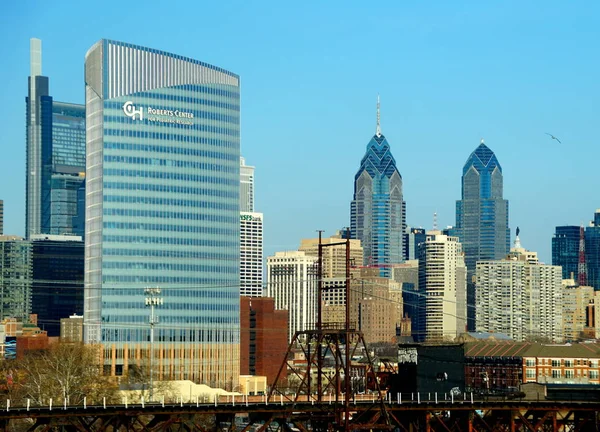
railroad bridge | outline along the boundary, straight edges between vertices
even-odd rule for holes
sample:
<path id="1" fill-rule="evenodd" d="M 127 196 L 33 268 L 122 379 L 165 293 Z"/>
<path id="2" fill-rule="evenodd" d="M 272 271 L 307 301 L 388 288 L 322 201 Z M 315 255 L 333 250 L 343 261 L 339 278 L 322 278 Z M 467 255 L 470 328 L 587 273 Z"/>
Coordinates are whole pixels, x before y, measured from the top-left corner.
<path id="1" fill-rule="evenodd" d="M 91 431 L 98 432 L 131 431 L 155 432 L 170 431 L 268 432 L 279 431 L 284 432 L 335 431 L 344 429 L 344 424 L 336 424 L 335 411 L 344 410 L 344 404 L 339 401 L 321 402 L 287 402 L 282 399 L 254 401 L 242 398 L 236 402 L 220 403 L 180 402 L 175 404 L 153 403 L 130 404 L 99 406 L 11 407 L 9 401 L 0 413 L 0 430 L 5 431 L 29 431 L 33 432 L 66 431 Z M 541 401 L 478 401 L 474 400 L 416 401 L 385 400 L 383 412 L 379 402 L 364 398 L 350 402 L 349 430 L 361 430 L 407 432 L 475 432 L 479 431 L 534 432 L 598 432 L 600 428 L 600 406 L 599 402 Z"/>

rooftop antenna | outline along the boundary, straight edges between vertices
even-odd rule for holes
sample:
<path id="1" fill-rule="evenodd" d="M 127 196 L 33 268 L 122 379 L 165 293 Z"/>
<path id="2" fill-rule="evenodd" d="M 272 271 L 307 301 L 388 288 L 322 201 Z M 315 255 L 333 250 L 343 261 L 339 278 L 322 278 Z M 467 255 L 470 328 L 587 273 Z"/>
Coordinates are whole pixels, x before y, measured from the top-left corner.
<path id="1" fill-rule="evenodd" d="M 380 97 L 378 93 L 377 102 L 377 121 L 376 132 L 376 136 L 379 137 L 381 136 L 380 119 Z"/>
<path id="2" fill-rule="evenodd" d="M 438 229 L 437 212 L 434 212 L 433 215 L 433 230 L 435 231 L 439 230 Z"/>

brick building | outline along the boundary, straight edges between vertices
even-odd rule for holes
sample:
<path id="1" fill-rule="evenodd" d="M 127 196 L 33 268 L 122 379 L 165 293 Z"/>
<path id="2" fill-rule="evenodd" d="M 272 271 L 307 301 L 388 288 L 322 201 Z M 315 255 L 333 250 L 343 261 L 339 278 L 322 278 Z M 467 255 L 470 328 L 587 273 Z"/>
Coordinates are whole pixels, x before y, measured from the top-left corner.
<path id="1" fill-rule="evenodd" d="M 240 297 L 240 375 L 258 375 L 267 376 L 267 385 L 272 385 L 283 361 L 288 345 L 288 310 L 275 310 L 275 304 L 274 299 L 265 297 L 260 298 Z"/>
<path id="2" fill-rule="evenodd" d="M 525 383 L 572 385 L 600 385 L 600 344 L 594 343 L 582 343 L 558 345 L 547 345 L 538 343 L 520 342 L 476 342 L 465 344 L 465 387 L 469 391 L 494 393 L 516 388 Z"/>

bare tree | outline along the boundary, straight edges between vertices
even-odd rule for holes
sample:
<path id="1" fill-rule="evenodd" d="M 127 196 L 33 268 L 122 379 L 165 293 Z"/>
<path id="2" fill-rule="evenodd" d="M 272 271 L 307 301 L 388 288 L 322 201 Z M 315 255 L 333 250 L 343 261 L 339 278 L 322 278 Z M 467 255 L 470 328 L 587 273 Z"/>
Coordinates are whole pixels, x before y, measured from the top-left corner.
<path id="1" fill-rule="evenodd" d="M 65 402 L 70 405 L 82 404 L 85 396 L 88 404 L 102 403 L 104 397 L 108 402 L 117 401 L 117 385 L 111 378 L 102 376 L 98 351 L 97 347 L 80 344 L 60 344 L 47 350 L 29 353 L 19 364 L 20 371 L 23 376 L 22 386 L 23 390 L 23 397 L 28 398 L 40 405 L 47 405 L 51 397 L 56 403 Z"/>

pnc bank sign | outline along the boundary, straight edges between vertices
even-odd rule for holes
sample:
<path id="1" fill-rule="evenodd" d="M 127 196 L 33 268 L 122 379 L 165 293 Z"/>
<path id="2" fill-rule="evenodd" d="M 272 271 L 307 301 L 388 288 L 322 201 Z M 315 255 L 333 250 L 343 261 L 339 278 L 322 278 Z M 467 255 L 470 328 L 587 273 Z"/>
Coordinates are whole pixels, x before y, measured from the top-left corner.
<path id="1" fill-rule="evenodd" d="M 134 105 L 132 101 L 126 101 L 122 107 L 124 114 L 128 117 L 135 121 L 138 120 L 143 121 L 145 116 L 147 122 L 169 123 L 185 125 L 191 125 L 195 123 L 193 121 L 194 117 L 194 113 L 177 110 L 159 109 L 149 107 L 145 108 L 141 106 Z"/>

